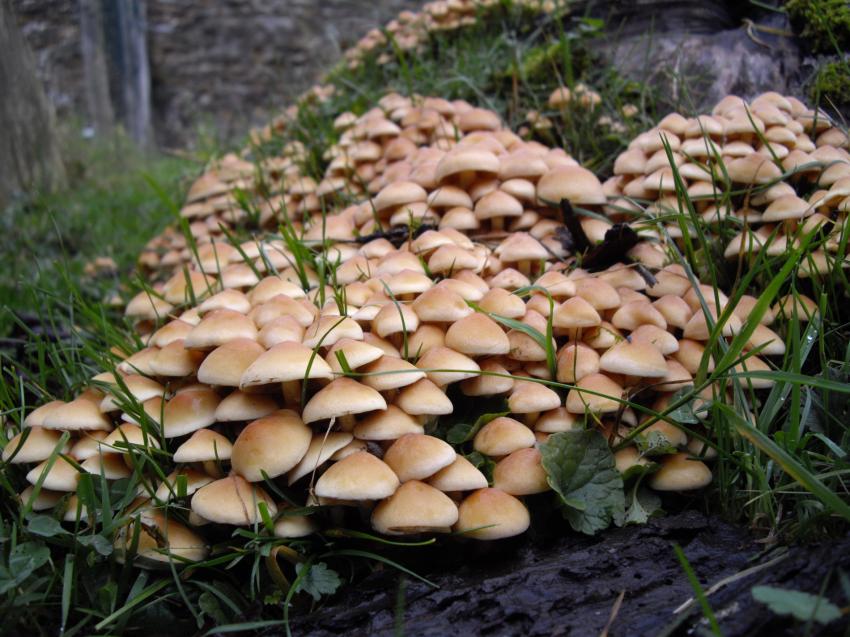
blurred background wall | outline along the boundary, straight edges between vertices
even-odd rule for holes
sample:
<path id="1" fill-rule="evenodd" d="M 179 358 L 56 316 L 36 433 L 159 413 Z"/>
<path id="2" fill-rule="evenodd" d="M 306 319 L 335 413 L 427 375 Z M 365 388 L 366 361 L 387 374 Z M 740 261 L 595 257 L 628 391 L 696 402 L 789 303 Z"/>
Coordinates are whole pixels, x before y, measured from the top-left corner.
<path id="1" fill-rule="evenodd" d="M 39 75 L 61 122 L 75 119 L 91 132 L 120 122 L 138 142 L 172 148 L 184 145 L 195 137 L 198 125 L 213 124 L 219 138 L 229 139 L 245 133 L 247 125 L 260 123 L 316 80 L 321 69 L 337 60 L 341 51 L 353 44 L 372 27 L 383 24 L 402 10 L 422 4 L 417 0 L 11 0 L 22 33 L 33 51 Z"/>

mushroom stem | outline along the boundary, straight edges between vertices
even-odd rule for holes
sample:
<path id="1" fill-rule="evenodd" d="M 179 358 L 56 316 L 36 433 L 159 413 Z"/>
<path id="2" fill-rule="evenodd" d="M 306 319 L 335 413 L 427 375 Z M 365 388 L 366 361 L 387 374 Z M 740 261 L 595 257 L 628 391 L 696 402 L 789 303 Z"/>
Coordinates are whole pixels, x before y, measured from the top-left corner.
<path id="1" fill-rule="evenodd" d="M 521 260 L 517 262 L 517 268 L 521 273 L 527 277 L 531 275 L 531 262 L 528 260 Z"/>
<path id="2" fill-rule="evenodd" d="M 354 428 L 356 424 L 356 420 L 353 414 L 346 414 L 337 417 L 341 430 L 345 432 L 351 432 Z"/>
<path id="3" fill-rule="evenodd" d="M 495 232 L 498 231 L 502 231 L 504 228 L 504 217 L 496 216 L 498 217 L 491 217 L 490 222 L 491 226 L 491 230 Z"/>
<path id="4" fill-rule="evenodd" d="M 282 382 L 282 389 L 285 406 L 298 410 L 299 410 L 301 404 L 302 384 L 302 380 L 296 380 L 292 381 L 286 381 Z"/>
<path id="5" fill-rule="evenodd" d="M 540 417 L 540 411 L 530 412 L 524 414 L 524 421 L 527 426 L 532 427 Z"/>
<path id="6" fill-rule="evenodd" d="M 208 460 L 201 463 L 203 472 L 212 477 L 218 479 L 224 477 L 224 475 L 221 469 L 219 461 L 213 460 Z"/>

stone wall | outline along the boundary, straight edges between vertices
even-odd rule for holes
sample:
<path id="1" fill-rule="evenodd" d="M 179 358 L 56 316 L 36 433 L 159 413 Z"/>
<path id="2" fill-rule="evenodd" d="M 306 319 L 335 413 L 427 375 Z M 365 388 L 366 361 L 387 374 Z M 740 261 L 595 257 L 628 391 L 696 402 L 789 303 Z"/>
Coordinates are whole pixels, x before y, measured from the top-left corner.
<path id="1" fill-rule="evenodd" d="M 148 49 L 151 73 L 154 129 L 161 146 L 178 146 L 194 138 L 197 124 L 213 124 L 219 136 L 228 139 L 243 133 L 247 125 L 261 123 L 284 102 L 311 85 L 319 73 L 369 29 L 386 22 L 403 9 L 417 6 L 421 0 L 147 0 Z M 32 48 L 49 97 L 62 120 L 74 116 L 86 120 L 77 0 L 12 0 L 23 32 Z"/>

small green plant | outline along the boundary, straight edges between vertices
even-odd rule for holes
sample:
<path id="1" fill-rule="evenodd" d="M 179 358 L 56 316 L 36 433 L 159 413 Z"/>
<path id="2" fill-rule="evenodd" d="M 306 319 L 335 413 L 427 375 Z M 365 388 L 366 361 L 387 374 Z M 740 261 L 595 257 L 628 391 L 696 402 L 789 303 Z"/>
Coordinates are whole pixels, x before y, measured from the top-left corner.
<path id="1" fill-rule="evenodd" d="M 785 6 L 792 24 L 813 51 L 817 53 L 836 53 L 836 46 L 839 51 L 847 51 L 850 47 L 850 5 L 844 0 L 789 0 Z"/>
<path id="2" fill-rule="evenodd" d="M 850 107 L 850 64 L 842 60 L 825 64 L 818 69 L 813 79 L 809 92 L 811 99 L 815 102 L 829 106 L 840 111 Z"/>

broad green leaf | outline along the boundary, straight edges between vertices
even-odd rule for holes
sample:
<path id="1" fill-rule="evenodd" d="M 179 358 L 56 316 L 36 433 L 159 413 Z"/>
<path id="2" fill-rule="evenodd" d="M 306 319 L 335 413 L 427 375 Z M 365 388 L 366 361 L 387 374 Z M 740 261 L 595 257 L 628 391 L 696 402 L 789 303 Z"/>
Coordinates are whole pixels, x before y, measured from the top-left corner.
<path id="1" fill-rule="evenodd" d="M 645 432 L 636 436 L 635 441 L 642 456 L 650 456 L 667 455 L 676 453 L 678 449 L 672 445 L 666 436 L 661 431 L 655 430 L 647 433 Z"/>
<path id="2" fill-rule="evenodd" d="M 592 536 L 610 526 L 613 519 L 622 519 L 625 513 L 625 502 L 622 478 L 616 468 L 613 455 L 604 437 L 596 430 L 576 431 L 554 433 L 546 443 L 541 445 L 542 462 L 549 484 L 559 495 L 564 506 L 563 514 L 573 529 Z"/>
<path id="3" fill-rule="evenodd" d="M 653 516 L 658 514 L 662 511 L 661 506 L 661 500 L 659 496 L 649 489 L 638 484 L 637 483 L 627 498 L 625 517 L 623 521 L 623 525 L 632 524 L 644 524 Z"/>
<path id="4" fill-rule="evenodd" d="M 69 533 L 63 528 L 58 520 L 48 515 L 38 515 L 31 518 L 27 525 L 27 530 L 33 534 L 45 537 L 51 537 Z"/>
<path id="5" fill-rule="evenodd" d="M 824 598 L 804 592 L 769 586 L 755 586 L 751 591 L 754 599 L 766 605 L 775 613 L 783 616 L 788 615 L 802 621 L 813 620 L 824 625 L 841 617 L 841 611 L 835 604 Z"/>
<path id="6" fill-rule="evenodd" d="M 305 567 L 309 570 L 300 578 L 299 589 L 311 595 L 316 602 L 324 595 L 330 595 L 336 592 L 342 582 L 337 573 L 331 569 L 329 569 L 325 563 L 320 562 L 313 564 L 296 564 L 295 568 L 298 575 L 301 576 L 301 572 Z"/>
<path id="7" fill-rule="evenodd" d="M 112 554 L 114 548 L 112 543 L 102 535 L 98 534 L 92 535 L 78 536 L 77 541 L 84 546 L 94 548 L 96 552 L 103 556 L 108 556 Z"/>

